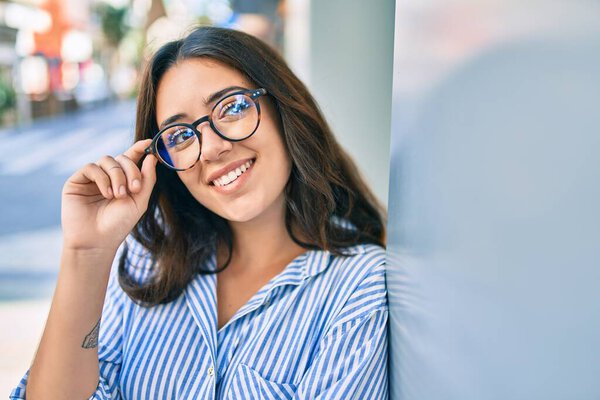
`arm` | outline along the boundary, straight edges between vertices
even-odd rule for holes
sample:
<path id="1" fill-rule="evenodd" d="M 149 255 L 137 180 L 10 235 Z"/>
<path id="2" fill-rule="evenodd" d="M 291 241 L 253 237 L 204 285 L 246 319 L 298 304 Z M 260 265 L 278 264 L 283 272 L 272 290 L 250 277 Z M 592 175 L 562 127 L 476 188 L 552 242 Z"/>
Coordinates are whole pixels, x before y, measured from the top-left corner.
<path id="1" fill-rule="evenodd" d="M 89 347 L 87 351 L 93 351 L 96 355 L 94 362 L 97 368 L 87 393 L 77 397 L 69 393 L 67 386 L 63 389 L 67 393 L 58 398 L 83 399 L 91 398 L 95 400 L 108 399 L 115 400 L 119 399 L 118 384 L 121 364 L 122 324 L 122 318 L 124 309 L 125 295 L 121 290 L 118 283 L 116 274 L 113 274 L 110 279 L 98 334 L 97 347 L 91 346 L 94 341 L 95 335 L 83 335 L 73 348 L 85 350 L 82 346 L 87 343 Z M 33 387 L 29 382 L 31 374 L 39 356 L 43 341 L 43 338 L 34 365 L 25 375 L 11 395 L 11 399 L 25 399 L 27 389 L 27 399 L 34 399 L 39 398 L 37 393 L 31 391 Z M 40 383 L 40 389 L 45 399 L 52 398 L 48 388 Z M 48 360 L 55 359 L 62 362 L 67 361 L 63 354 L 56 355 L 50 354 Z M 65 375 L 65 379 L 73 381 L 81 372 L 77 364 L 77 374 L 71 375 Z M 52 314 L 52 310 L 48 318 L 49 322 Z M 57 284 L 56 294 L 59 289 Z"/>
<path id="2" fill-rule="evenodd" d="M 98 339 L 101 323 L 101 317 L 111 265 L 118 248 L 147 209 L 149 198 L 156 180 L 156 157 L 144 158 L 140 170 L 138 166 L 151 139 L 149 139 L 136 142 L 122 154 L 116 157 L 104 156 L 96 163 L 87 164 L 72 175 L 63 186 L 61 208 L 61 223 L 63 235 L 63 249 L 58 280 L 45 328 L 26 383 L 22 382 L 23 388 L 15 390 L 15 395 L 22 396 L 26 384 L 29 400 L 46 399 L 84 399 L 93 394 L 98 386 L 100 377 L 100 366 L 98 358 Z"/>
<path id="3" fill-rule="evenodd" d="M 370 272 L 352 294 L 339 313 L 332 325 L 320 342 L 314 359 L 298 386 L 295 399 L 387 399 L 388 393 L 387 362 L 387 348 L 388 344 L 387 329 L 388 313 L 385 284 L 384 265 L 379 265 Z"/>
<path id="4" fill-rule="evenodd" d="M 110 268 L 115 254 L 101 253 L 91 253 L 63 250 L 58 280 L 47 322 L 37 352 L 30 370 L 27 386 L 27 399 L 86 399 L 94 392 L 99 382 L 98 341 L 99 327 Z"/>

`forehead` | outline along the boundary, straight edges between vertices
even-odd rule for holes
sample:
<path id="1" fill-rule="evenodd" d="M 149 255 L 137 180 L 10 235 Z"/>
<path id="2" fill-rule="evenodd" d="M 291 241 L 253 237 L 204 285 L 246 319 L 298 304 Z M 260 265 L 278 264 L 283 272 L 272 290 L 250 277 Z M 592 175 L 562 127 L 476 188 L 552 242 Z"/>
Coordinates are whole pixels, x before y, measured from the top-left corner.
<path id="1" fill-rule="evenodd" d="M 156 95 L 156 117 L 159 122 L 170 116 L 178 113 L 193 114 L 206 111 L 211 105 L 205 105 L 205 101 L 211 94 L 229 86 L 238 86 L 250 88 L 251 84 L 239 71 L 227 65 L 215 60 L 204 58 L 194 58 L 180 61 L 166 71 L 159 82 Z"/>

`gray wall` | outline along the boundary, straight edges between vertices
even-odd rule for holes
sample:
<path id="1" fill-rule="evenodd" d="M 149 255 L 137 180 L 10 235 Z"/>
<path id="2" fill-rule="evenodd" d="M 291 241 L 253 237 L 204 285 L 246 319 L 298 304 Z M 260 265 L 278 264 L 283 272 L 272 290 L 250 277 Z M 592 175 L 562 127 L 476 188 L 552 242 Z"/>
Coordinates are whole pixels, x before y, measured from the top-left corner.
<path id="1" fill-rule="evenodd" d="M 550 2 L 513 0 L 433 2 L 399 1 L 397 6 L 391 158 L 388 285 L 391 315 L 391 364 L 390 377 L 392 398 L 404 400 L 473 399 L 600 399 L 600 67 L 600 4 L 573 0 Z"/>
<path id="2" fill-rule="evenodd" d="M 311 1 L 307 11 L 309 24 L 305 61 L 308 60 L 306 75 L 307 84 L 316 98 L 339 140 L 352 156 L 382 203 L 387 204 L 388 186 L 390 118 L 392 78 L 394 20 L 394 0 L 380 0 L 373 2 L 354 0 L 328 0 L 324 1 Z"/>

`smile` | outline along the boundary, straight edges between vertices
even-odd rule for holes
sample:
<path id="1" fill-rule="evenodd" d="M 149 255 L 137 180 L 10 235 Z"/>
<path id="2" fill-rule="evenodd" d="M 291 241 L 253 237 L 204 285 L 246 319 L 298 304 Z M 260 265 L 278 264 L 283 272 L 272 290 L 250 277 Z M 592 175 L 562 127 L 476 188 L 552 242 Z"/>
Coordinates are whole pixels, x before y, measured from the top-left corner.
<path id="1" fill-rule="evenodd" d="M 226 186 L 237 180 L 239 176 L 241 176 L 246 170 L 250 168 L 254 161 L 249 159 L 246 163 L 224 175 L 212 181 L 213 185 L 218 187 L 222 186 Z"/>

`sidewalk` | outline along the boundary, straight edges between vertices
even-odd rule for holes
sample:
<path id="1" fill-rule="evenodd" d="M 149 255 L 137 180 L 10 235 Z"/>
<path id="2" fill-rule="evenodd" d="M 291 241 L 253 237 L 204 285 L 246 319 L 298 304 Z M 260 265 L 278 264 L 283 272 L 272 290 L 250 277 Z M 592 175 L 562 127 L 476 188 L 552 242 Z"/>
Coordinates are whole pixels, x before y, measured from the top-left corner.
<path id="1" fill-rule="evenodd" d="M 0 375 L 0 398 L 7 398 L 12 390 L 18 383 L 29 367 L 39 342 L 50 306 L 50 298 L 46 299 L 0 302 L 0 320 L 4 328 L 0 330 Z"/>
<path id="2" fill-rule="evenodd" d="M 40 339 L 47 316 L 59 266 L 62 238 L 60 227 L 0 236 L 0 318 L 1 327 L 0 332 L 0 398 L 6 398 L 17 384 L 30 365 Z"/>
<path id="3" fill-rule="evenodd" d="M 55 283 L 59 267 L 62 244 L 62 234 L 59 226 L 40 230 L 0 236 L 0 295 L 0 304 L 5 301 L 47 298 L 51 296 Z M 1 317 L 0 321 L 6 321 Z"/>

